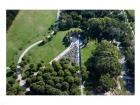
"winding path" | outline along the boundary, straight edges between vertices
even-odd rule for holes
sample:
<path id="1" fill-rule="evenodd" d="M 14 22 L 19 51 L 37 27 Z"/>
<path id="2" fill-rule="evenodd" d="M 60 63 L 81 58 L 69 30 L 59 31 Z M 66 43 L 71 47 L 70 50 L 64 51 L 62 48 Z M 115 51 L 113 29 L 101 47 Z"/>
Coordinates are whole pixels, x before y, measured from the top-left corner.
<path id="1" fill-rule="evenodd" d="M 20 56 L 18 60 L 18 64 L 21 63 L 22 59 L 29 50 L 35 46 L 43 42 L 43 40 L 40 40 L 34 43 L 24 50 L 22 54 Z"/>
<path id="2" fill-rule="evenodd" d="M 18 60 L 17 66 L 17 70 L 16 68 L 17 74 L 17 78 L 18 76 L 17 80 L 19 80 L 19 82 L 20 86 L 24 86 L 26 82 L 26 81 L 22 79 L 21 70 L 21 68 L 18 64 L 21 63 L 22 59 L 27 53 L 30 49 L 39 44 L 42 43 L 43 40 L 39 40 L 41 41 L 38 41 L 34 43 L 24 50 L 22 54 L 20 56 Z"/>
<path id="3" fill-rule="evenodd" d="M 22 59 L 27 53 L 30 49 L 39 44 L 44 40 L 40 40 L 32 44 L 24 50 L 22 54 L 20 56 L 17 63 L 17 68 L 16 66 L 17 70 L 16 68 L 17 76 L 17 80 L 19 81 L 19 85 L 22 86 L 27 87 L 25 86 L 26 82 L 26 81 L 22 79 L 22 75 L 21 66 L 20 68 L 19 63 L 21 63 Z M 60 12 L 62 11 L 58 10 L 57 13 L 56 21 L 57 19 L 58 21 L 60 14 Z M 54 31 L 51 32 L 54 33 Z"/>
<path id="4" fill-rule="evenodd" d="M 124 73 L 125 75 L 125 69 L 124 71 L 117 79 L 117 87 L 120 91 L 121 90 L 121 86 L 119 81 L 119 77 L 120 78 L 128 80 L 133 80 L 135 79 L 129 76 L 125 76 Z M 123 58 L 119 59 L 119 64 L 120 62 L 123 66 L 124 65 L 125 68 L 125 62 L 126 64 L 125 57 L 122 52 L 121 49 L 120 44 L 122 44 L 114 39 L 113 42 L 117 44 L 117 48 L 121 51 L 122 57 Z M 126 12 L 123 10 L 123 13 L 125 17 L 125 21 L 128 25 L 130 28 L 133 35 L 134 35 L 134 32 L 131 25 L 130 24 L 128 20 Z"/>

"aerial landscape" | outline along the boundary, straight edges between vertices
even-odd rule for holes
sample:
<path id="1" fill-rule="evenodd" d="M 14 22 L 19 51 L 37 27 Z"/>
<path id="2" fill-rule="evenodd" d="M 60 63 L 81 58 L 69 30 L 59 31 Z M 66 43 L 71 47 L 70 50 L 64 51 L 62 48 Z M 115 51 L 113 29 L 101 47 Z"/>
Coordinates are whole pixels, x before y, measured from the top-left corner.
<path id="1" fill-rule="evenodd" d="M 7 36 L 6 57 L 6 94 L 9 95 L 135 95 L 135 10 L 6 10 L 6 32 Z"/>

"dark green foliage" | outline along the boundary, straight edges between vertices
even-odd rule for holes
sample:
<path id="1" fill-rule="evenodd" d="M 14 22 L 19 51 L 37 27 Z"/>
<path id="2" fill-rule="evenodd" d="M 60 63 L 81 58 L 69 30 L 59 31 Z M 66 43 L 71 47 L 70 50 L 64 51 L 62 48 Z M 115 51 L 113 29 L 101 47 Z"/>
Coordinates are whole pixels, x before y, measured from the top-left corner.
<path id="1" fill-rule="evenodd" d="M 19 83 L 15 83 L 15 80 L 12 78 L 11 77 L 9 81 L 7 81 L 7 84 L 6 91 L 7 89 L 6 94 L 9 95 L 23 95 L 25 93 L 25 89 L 24 88 L 19 86 Z"/>
<path id="2" fill-rule="evenodd" d="M 97 94 L 106 92 L 107 91 L 114 89 L 116 86 L 115 81 L 114 81 L 120 74 L 123 68 L 122 69 L 122 64 L 119 63 L 119 59 L 121 58 L 121 55 L 119 51 L 116 46 L 109 42 L 110 41 L 102 40 L 100 44 L 97 47 L 94 52 L 93 56 L 90 60 L 90 62 L 87 62 L 88 68 L 90 71 L 90 78 L 88 80 L 92 81 L 94 85 L 94 92 L 95 90 Z"/>
<path id="3" fill-rule="evenodd" d="M 71 64 L 71 60 L 67 58 L 64 58 L 59 61 L 61 62 L 55 62 L 57 61 L 52 62 L 52 65 L 47 65 L 46 68 L 39 70 L 34 76 L 34 71 L 32 74 L 28 69 L 23 73 L 27 75 L 25 78 L 28 88 L 29 86 L 31 91 L 30 94 L 41 95 L 66 95 L 70 94 L 75 95 L 80 94 L 78 90 L 79 88 L 80 80 L 78 76 L 76 74 L 77 69 L 77 65 L 73 63 L 73 67 Z M 30 71 L 31 70 L 36 66 L 32 64 L 31 64 L 29 67 Z M 43 67 L 43 66 L 44 65 L 40 66 Z"/>
<path id="4" fill-rule="evenodd" d="M 68 83 L 73 84 L 74 83 L 74 79 L 73 76 L 66 76 L 65 79 Z"/>
<path id="5" fill-rule="evenodd" d="M 68 90 L 69 88 L 69 83 L 65 82 L 63 82 L 62 85 L 62 90 Z"/>
<path id="6" fill-rule="evenodd" d="M 104 18 L 106 16 L 113 18 L 120 19 L 124 20 L 123 19 L 123 18 L 119 16 L 118 17 L 119 12 L 115 15 L 117 16 L 114 16 L 114 11 L 111 12 L 113 13 L 111 16 L 110 14 L 111 10 L 105 10 L 107 11 L 103 10 L 93 10 L 95 11 L 91 10 L 64 10 L 66 11 L 61 11 L 60 17 L 59 20 L 59 30 L 67 30 L 73 27 L 75 28 L 80 27 L 83 29 L 86 29 L 87 27 L 87 23 L 85 23 L 89 20 L 87 19 L 94 18 Z"/>
<path id="7" fill-rule="evenodd" d="M 88 77 L 89 72 L 87 71 L 85 66 L 82 66 L 81 71 L 83 81 L 85 81 Z"/>
<path id="8" fill-rule="evenodd" d="M 134 49 L 132 48 L 128 48 L 130 47 L 126 48 L 124 53 L 126 58 L 126 64 L 128 68 L 129 75 L 133 77 L 134 77 L 135 64 L 134 55 Z"/>
<path id="9" fill-rule="evenodd" d="M 33 83 L 31 84 L 30 89 L 36 94 L 44 94 L 45 92 L 45 83 L 42 81 L 38 81 L 40 82 Z"/>
<path id="10" fill-rule="evenodd" d="M 108 91 L 115 88 L 116 84 L 115 86 L 115 81 L 108 75 L 110 74 L 105 74 L 107 75 L 102 75 L 100 78 L 100 82 L 102 86 L 104 89 L 104 91 Z"/>
<path id="11" fill-rule="evenodd" d="M 55 61 L 54 62 L 53 60 L 52 65 L 55 71 L 58 71 L 62 69 L 61 65 L 59 63 Z"/>
<path id="12" fill-rule="evenodd" d="M 112 44 L 107 41 L 102 41 L 100 45 L 97 48 L 94 54 L 94 57 L 93 64 L 96 71 L 96 73 L 101 75 L 104 74 L 109 73 L 111 77 L 117 77 L 120 73 L 122 69 L 122 65 L 117 61 L 120 59 L 120 53 L 116 47 Z"/>
<path id="13" fill-rule="evenodd" d="M 90 35 L 91 38 L 96 38 L 103 39 L 101 38 L 110 39 L 117 38 L 117 35 L 119 34 L 119 30 L 118 26 L 119 28 L 119 22 L 117 20 L 107 17 L 103 17 L 105 18 L 92 18 L 88 20 L 89 27 L 88 30 L 87 30 Z"/>
<path id="14" fill-rule="evenodd" d="M 6 13 L 6 30 L 8 30 L 13 21 L 18 13 L 18 10 L 7 10 Z"/>

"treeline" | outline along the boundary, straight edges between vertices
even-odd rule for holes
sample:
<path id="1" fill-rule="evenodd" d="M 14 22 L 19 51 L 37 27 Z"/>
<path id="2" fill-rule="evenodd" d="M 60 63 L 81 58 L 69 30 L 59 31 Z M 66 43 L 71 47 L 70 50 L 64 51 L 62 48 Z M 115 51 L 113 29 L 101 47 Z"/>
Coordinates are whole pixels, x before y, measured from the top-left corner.
<path id="1" fill-rule="evenodd" d="M 65 10 L 61 12 L 59 20 L 59 29 L 62 30 L 66 30 L 70 28 L 75 27 L 75 28 L 80 27 L 81 29 L 85 29 L 88 27 L 85 27 L 89 24 L 87 23 L 90 18 L 102 18 L 107 17 L 114 18 L 121 21 L 124 21 L 125 18 L 123 14 L 119 13 L 122 11 L 116 10 Z"/>
<path id="2" fill-rule="evenodd" d="M 108 91 L 111 91 L 116 88 L 117 84 L 116 82 L 118 77 L 123 69 L 123 66 L 118 61 L 121 57 L 121 55 L 119 51 L 115 45 L 106 40 L 102 40 L 100 44 L 99 44 L 95 50 L 95 51 L 92 57 L 87 61 L 86 65 L 88 68 L 88 69 L 90 72 L 89 78 L 92 78 L 90 79 L 89 79 L 92 84 L 93 82 L 94 92 L 94 94 L 100 94 L 104 93 Z M 84 87 L 88 87 L 90 86 L 89 84 L 85 84 L 86 86 Z"/>
<path id="3" fill-rule="evenodd" d="M 13 66 L 10 66 L 10 71 L 6 73 L 8 78 L 7 81 L 7 94 L 10 95 L 22 94 L 31 95 L 79 95 L 81 94 L 80 91 L 79 87 L 80 83 L 80 79 L 79 77 L 78 70 L 80 70 L 79 66 L 76 65 L 76 63 L 67 58 L 62 58 L 60 61 L 56 62 L 57 61 L 52 62 L 52 65 L 48 64 L 47 65 L 42 61 L 43 62 L 36 64 L 38 65 L 27 63 L 26 63 L 24 59 L 24 64 L 20 65 L 21 66 L 23 71 L 22 74 L 22 79 L 26 81 L 26 86 L 30 88 L 30 91 L 26 92 L 25 89 L 24 89 L 18 85 L 19 83 L 15 81 L 17 77 L 16 76 L 16 68 L 13 64 Z M 82 66 L 81 72 L 83 77 L 83 81 L 87 79 L 88 75 L 88 73 L 85 66 Z M 15 85 L 16 82 L 16 87 Z"/>
<path id="4" fill-rule="evenodd" d="M 19 81 L 15 80 L 17 79 L 16 69 L 16 65 L 14 64 L 12 64 L 9 68 L 8 70 L 7 68 L 7 73 L 6 74 L 7 78 L 6 85 L 6 94 L 9 95 L 21 95 L 25 94 L 25 88 L 24 88 L 20 86 L 19 85 Z"/>
<path id="5" fill-rule="evenodd" d="M 6 30 L 8 31 L 9 28 L 15 18 L 19 11 L 20 10 L 7 10 L 6 13 Z"/>
<path id="6" fill-rule="evenodd" d="M 82 29 L 83 35 L 84 33 L 85 38 L 89 39 L 98 38 L 100 42 L 100 40 L 105 39 L 110 40 L 115 39 L 122 42 L 123 45 L 130 44 L 134 36 L 132 34 L 131 30 L 125 22 L 125 17 L 123 11 L 119 10 L 65 10 L 61 12 L 59 20 L 59 30 L 67 30 L 71 28 L 78 28 Z"/>
<path id="7" fill-rule="evenodd" d="M 134 58 L 134 36 L 130 27 L 126 22 L 126 18 L 122 10 L 84 10 L 86 11 L 80 10 L 67 10 L 61 12 L 59 26 L 59 30 L 66 30 L 70 28 L 78 28 L 82 29 L 82 34 L 86 40 L 87 44 L 89 39 L 96 39 L 100 42 L 101 42 L 95 51 L 93 55 L 86 63 L 87 68 L 89 71 L 88 79 L 85 85 L 86 88 L 90 87 L 94 87 L 94 90 L 95 94 L 98 94 L 113 90 L 116 88 L 117 84 L 116 82 L 118 77 L 123 69 L 125 69 L 121 66 L 123 65 L 118 62 L 120 58 L 121 55 L 119 50 L 112 44 L 114 43 L 108 43 L 114 39 L 122 43 L 119 47 L 122 47 L 123 53 L 125 56 L 126 63 L 127 69 L 127 75 L 134 77 L 134 72 L 135 68 L 134 67 L 135 63 Z M 65 42 L 70 43 L 70 40 L 71 34 L 68 33 L 65 38 Z M 128 16 L 129 20 L 131 20 L 131 22 L 134 22 L 134 18 L 129 15 Z M 107 41 L 101 41 L 105 39 Z M 91 83 L 91 85 L 88 84 Z"/>
<path id="8" fill-rule="evenodd" d="M 121 45 L 120 45 L 123 49 L 124 52 L 123 52 L 126 57 L 126 63 L 128 67 L 129 71 L 128 69 L 130 75 L 133 76 L 134 72 L 134 36 L 130 27 L 126 22 L 126 18 L 123 11 L 121 10 L 65 10 L 61 12 L 59 22 L 59 30 L 66 30 L 73 27 L 82 29 L 82 34 L 86 40 L 86 42 L 91 39 L 95 39 L 97 38 L 99 42 L 104 39 L 111 41 L 114 39 L 115 39 L 120 42 L 121 42 Z M 129 20 L 134 23 L 135 22 L 134 17 L 130 16 L 130 13 L 129 15 L 127 10 L 127 17 L 130 18 Z M 69 40 L 66 41 L 68 42 L 70 41 L 67 34 L 67 36 L 64 38 Z"/>

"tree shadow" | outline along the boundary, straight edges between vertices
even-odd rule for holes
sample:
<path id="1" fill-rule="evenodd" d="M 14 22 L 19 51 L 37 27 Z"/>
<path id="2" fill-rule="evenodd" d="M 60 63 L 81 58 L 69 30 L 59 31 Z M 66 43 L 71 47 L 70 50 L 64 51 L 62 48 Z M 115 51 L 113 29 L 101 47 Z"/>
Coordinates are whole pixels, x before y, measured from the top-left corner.
<path id="1" fill-rule="evenodd" d="M 46 43 L 47 42 L 43 41 L 37 45 L 40 47 L 46 44 Z"/>

